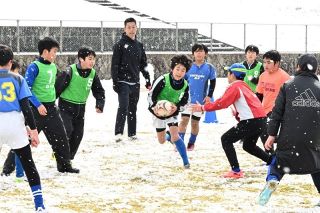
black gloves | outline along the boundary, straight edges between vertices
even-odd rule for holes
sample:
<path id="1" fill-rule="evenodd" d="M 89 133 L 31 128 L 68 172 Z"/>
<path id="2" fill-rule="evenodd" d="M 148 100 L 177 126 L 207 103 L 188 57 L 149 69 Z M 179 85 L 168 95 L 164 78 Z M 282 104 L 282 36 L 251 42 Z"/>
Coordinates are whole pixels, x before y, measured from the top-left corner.
<path id="1" fill-rule="evenodd" d="M 119 91 L 119 84 L 115 82 L 113 82 L 113 89 L 117 94 Z"/>

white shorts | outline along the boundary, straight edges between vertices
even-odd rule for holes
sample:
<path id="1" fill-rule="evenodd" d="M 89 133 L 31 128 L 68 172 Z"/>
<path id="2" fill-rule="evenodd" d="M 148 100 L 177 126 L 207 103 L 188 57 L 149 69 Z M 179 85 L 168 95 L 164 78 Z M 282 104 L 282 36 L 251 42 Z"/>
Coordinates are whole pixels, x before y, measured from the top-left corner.
<path id="1" fill-rule="evenodd" d="M 3 144 L 7 144 L 8 145 L 13 149 L 17 149 L 22 148 L 29 144 L 27 133 L 25 125 L 25 120 L 23 114 L 20 112 L 14 111 L 12 112 L 0 112 L 0 149 Z"/>
<path id="2" fill-rule="evenodd" d="M 156 117 L 157 116 L 152 116 L 153 122 L 153 126 L 158 129 L 165 128 L 167 127 L 165 126 L 169 123 L 178 123 L 178 116 L 174 116 L 167 119 L 162 120 Z"/>
<path id="3" fill-rule="evenodd" d="M 181 112 L 181 114 L 185 114 L 193 116 L 200 118 L 202 117 L 202 112 L 193 112 L 189 109 L 186 107 L 184 111 Z"/>

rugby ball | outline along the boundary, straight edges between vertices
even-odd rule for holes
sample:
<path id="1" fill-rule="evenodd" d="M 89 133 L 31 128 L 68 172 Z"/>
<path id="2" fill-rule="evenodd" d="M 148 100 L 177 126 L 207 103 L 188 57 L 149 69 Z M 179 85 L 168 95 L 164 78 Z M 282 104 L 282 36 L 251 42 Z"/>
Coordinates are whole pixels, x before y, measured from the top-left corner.
<path id="1" fill-rule="evenodd" d="M 156 114 L 158 114 L 158 116 L 165 117 L 169 115 L 171 111 L 173 105 L 174 104 L 169 101 L 165 100 L 160 100 L 160 102 L 159 100 L 155 106 L 155 110 L 154 108 Z"/>

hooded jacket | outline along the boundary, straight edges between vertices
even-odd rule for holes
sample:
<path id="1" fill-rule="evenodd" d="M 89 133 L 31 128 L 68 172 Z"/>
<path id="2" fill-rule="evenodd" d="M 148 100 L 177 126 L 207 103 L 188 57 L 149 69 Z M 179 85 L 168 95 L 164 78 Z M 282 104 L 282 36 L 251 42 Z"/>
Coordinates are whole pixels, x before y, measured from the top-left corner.
<path id="1" fill-rule="evenodd" d="M 292 174 L 308 174 L 320 171 L 320 84 L 316 75 L 313 72 L 301 71 L 296 73 L 294 79 L 287 81 L 282 87 L 276 100 L 272 113 L 268 128 L 268 134 L 272 136 L 276 136 L 279 130 L 278 138 L 276 139 L 277 145 L 276 155 L 279 168 L 285 169 Z"/>
<path id="2" fill-rule="evenodd" d="M 147 66 L 147 60 L 144 48 L 142 43 L 141 43 L 136 39 L 132 39 L 123 33 L 121 39 L 115 44 L 113 48 L 113 52 L 111 68 L 111 73 L 114 84 L 116 84 L 119 82 L 134 83 L 139 83 L 140 81 L 139 75 L 141 70 L 144 77 L 149 80 L 150 79 L 149 74 L 145 69 Z"/>

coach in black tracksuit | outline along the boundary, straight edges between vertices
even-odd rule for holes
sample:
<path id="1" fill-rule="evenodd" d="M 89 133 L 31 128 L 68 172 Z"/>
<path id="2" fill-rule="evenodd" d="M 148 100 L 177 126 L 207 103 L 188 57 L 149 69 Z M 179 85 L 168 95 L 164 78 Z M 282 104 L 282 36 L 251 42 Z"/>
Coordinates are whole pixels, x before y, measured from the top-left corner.
<path id="1" fill-rule="evenodd" d="M 287 81 L 282 87 L 276 100 L 272 113 L 268 128 L 268 133 L 269 137 L 265 145 L 267 149 L 271 147 L 276 135 L 277 148 L 275 152 L 276 157 L 273 160 L 269 168 L 267 180 L 275 179 L 280 181 L 285 173 L 294 174 L 310 174 L 319 193 L 320 193 L 320 85 L 319 80 L 315 73 L 317 70 L 317 60 L 313 55 L 305 54 L 298 59 L 298 70 L 295 75 L 294 79 Z"/>
<path id="2" fill-rule="evenodd" d="M 141 71 L 146 81 L 146 87 L 150 88 L 151 86 L 149 74 L 146 69 L 147 65 L 147 60 L 143 45 L 143 44 L 136 40 L 136 36 L 137 28 L 135 19 L 129 18 L 124 21 L 124 32 L 121 39 L 114 45 L 113 50 L 111 72 L 113 83 L 113 89 L 118 95 L 119 106 L 118 108 L 115 127 L 115 135 L 119 136 L 123 134 L 126 118 L 128 125 L 128 137 L 134 140 L 136 139 L 136 118 L 137 104 L 139 99 L 140 87 L 140 80 L 139 75 Z"/>

